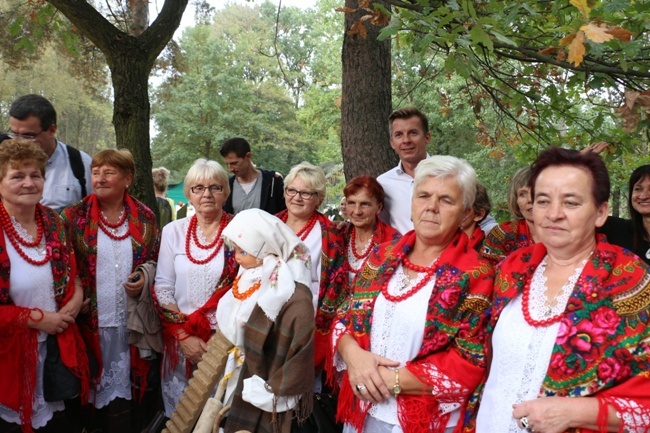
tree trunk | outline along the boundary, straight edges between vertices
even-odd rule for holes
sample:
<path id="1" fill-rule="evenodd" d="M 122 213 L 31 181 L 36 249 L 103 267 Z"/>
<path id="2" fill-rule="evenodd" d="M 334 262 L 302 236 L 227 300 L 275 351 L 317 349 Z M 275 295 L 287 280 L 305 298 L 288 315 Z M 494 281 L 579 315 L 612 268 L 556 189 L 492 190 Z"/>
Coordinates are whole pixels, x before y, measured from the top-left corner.
<path id="1" fill-rule="evenodd" d="M 87 37 L 104 53 L 111 72 L 115 97 L 114 104 L 113 123 L 115 128 L 117 148 L 127 148 L 132 152 L 136 166 L 134 183 L 130 191 L 157 214 L 157 205 L 155 199 L 151 174 L 152 164 L 150 152 L 149 120 L 150 110 L 148 90 L 148 77 L 156 59 L 179 25 L 189 0 L 165 0 L 161 11 L 151 26 L 136 36 L 123 32 L 107 20 L 89 2 L 76 0 L 46 0 L 60 11 Z M 133 0 L 142 6 L 147 2 L 140 0 Z"/>
<path id="2" fill-rule="evenodd" d="M 358 34 L 350 35 L 346 33 L 365 12 L 358 12 L 353 14 L 347 13 L 345 17 L 345 33 L 342 51 L 342 93 L 341 116 L 341 143 L 346 181 L 358 175 L 366 174 L 376 176 L 395 166 L 398 158 L 389 145 L 388 117 L 392 111 L 391 72 L 391 51 L 390 40 L 378 41 L 379 27 L 366 22 L 367 36 L 363 37 Z M 358 0 L 345 0 L 345 7 L 358 8 Z M 384 0 L 374 2 L 389 8 L 389 4 Z"/>
<path id="3" fill-rule="evenodd" d="M 149 146 L 150 140 L 149 124 L 150 110 L 148 91 L 148 80 L 150 69 L 145 59 L 138 55 L 137 51 L 130 53 L 122 51 L 111 62 L 111 72 L 113 87 L 115 94 L 113 116 L 113 123 L 115 128 L 117 148 L 125 148 L 131 151 L 136 162 L 136 169 L 134 183 L 129 191 L 141 200 L 148 206 L 157 213 L 157 207 L 151 173 L 152 163 Z"/>

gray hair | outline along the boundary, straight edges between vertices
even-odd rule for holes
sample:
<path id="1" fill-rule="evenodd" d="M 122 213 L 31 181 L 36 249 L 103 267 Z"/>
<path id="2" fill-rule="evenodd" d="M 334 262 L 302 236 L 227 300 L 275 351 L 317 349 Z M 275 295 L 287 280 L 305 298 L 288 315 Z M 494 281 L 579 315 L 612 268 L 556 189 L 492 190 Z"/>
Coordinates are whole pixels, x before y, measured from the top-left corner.
<path id="1" fill-rule="evenodd" d="M 326 181 L 325 174 L 322 168 L 308 163 L 304 162 L 295 166 L 294 166 L 286 177 L 284 182 L 285 188 L 293 182 L 296 177 L 300 177 L 307 185 L 311 189 L 315 190 L 318 194 L 320 202 L 324 200 L 326 192 Z"/>
<path id="2" fill-rule="evenodd" d="M 222 166 L 216 161 L 200 158 L 195 161 L 188 171 L 184 180 L 183 193 L 189 200 L 190 194 L 190 188 L 197 182 L 204 180 L 214 180 L 215 182 L 223 187 L 223 193 L 226 198 L 230 195 L 230 189 L 228 175 Z"/>
<path id="3" fill-rule="evenodd" d="M 476 172 L 466 160 L 446 155 L 434 155 L 420 162 L 415 169 L 414 190 L 429 177 L 450 178 L 454 178 L 461 189 L 463 196 L 463 204 L 465 209 L 472 209 L 475 200 L 477 177 Z"/>

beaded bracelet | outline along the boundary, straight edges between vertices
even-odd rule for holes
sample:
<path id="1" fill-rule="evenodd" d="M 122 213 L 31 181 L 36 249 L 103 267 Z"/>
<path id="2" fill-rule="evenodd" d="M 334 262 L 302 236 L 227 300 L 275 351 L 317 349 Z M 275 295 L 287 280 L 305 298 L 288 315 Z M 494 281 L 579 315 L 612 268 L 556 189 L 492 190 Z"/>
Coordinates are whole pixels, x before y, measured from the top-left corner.
<path id="1" fill-rule="evenodd" d="M 30 319 L 35 323 L 41 322 L 44 318 L 44 312 L 39 308 L 33 308 L 30 310 L 29 319 Z M 31 313 L 33 311 L 35 311 L 40 313 L 40 317 L 37 319 L 32 318 Z"/>

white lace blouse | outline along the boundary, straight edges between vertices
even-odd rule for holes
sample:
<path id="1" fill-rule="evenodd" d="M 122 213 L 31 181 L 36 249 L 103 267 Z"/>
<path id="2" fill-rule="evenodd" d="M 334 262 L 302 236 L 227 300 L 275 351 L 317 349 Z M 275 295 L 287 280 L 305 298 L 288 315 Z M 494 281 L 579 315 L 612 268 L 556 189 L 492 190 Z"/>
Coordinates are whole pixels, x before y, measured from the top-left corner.
<path id="1" fill-rule="evenodd" d="M 161 304 L 176 304 L 182 313 L 190 314 L 204 305 L 214 292 L 224 268 L 224 248 L 222 244 L 215 258 L 204 264 L 195 264 L 188 259 L 185 250 L 185 241 L 189 226 L 189 217 L 168 223 L 163 229 L 155 279 L 155 292 Z M 214 251 L 200 249 L 191 241 L 189 250 L 194 258 L 201 260 L 209 256 Z M 197 235 L 202 243 L 207 244 L 208 242 L 199 227 L 197 227 Z M 214 330 L 216 327 L 215 315 L 213 311 L 209 318 Z"/>
<path id="2" fill-rule="evenodd" d="M 537 398 L 548 369 L 552 352 L 560 325 L 560 321 L 547 326 L 532 326 L 525 320 L 522 307 L 522 296 L 518 295 L 503 310 L 496 325 L 492 338 L 493 354 L 490 370 L 481 401 L 477 421 L 477 433 L 508 432 L 522 432 L 512 414 L 512 405 Z M 581 266 L 561 290 L 556 299 L 556 304 L 550 308 L 546 302 L 546 278 L 543 274 L 545 268 L 546 258 L 533 274 L 530 286 L 530 315 L 535 320 L 539 320 L 562 313 L 578 278 L 582 269 Z"/>

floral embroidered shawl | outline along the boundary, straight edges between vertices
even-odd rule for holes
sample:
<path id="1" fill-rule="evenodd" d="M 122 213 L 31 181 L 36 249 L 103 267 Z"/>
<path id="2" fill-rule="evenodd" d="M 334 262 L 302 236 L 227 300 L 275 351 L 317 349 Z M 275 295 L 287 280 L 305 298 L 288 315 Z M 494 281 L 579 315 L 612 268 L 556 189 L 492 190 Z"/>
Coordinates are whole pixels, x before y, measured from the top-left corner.
<path id="1" fill-rule="evenodd" d="M 99 342 L 96 279 L 98 223 L 100 209 L 98 200 L 95 194 L 90 194 L 82 200 L 67 208 L 63 211 L 62 216 L 75 251 L 77 266 L 84 290 L 84 299 L 90 299 L 90 314 L 80 314 L 77 320 L 79 324 L 83 337 L 99 364 L 98 375 L 101 375 L 101 351 Z M 159 229 L 153 212 L 145 205 L 128 194 L 124 194 L 125 211 L 128 215 L 128 222 L 133 251 L 133 263 L 132 272 L 140 264 L 157 259 L 160 241 Z M 140 359 L 138 351 L 131 347 L 131 366 L 135 384 L 143 392 L 146 387 L 146 379 L 149 368 L 149 362 Z"/>
<path id="2" fill-rule="evenodd" d="M 164 346 L 167 361 L 164 367 L 167 372 L 175 369 L 178 363 L 178 343 L 176 335 L 178 331 L 182 329 L 190 336 L 196 336 L 207 342 L 213 333 L 207 314 L 216 310 L 218 303 L 222 296 L 230 290 L 233 282 L 237 275 L 239 267 L 235 259 L 234 250 L 224 249 L 224 267 L 213 294 L 204 305 L 188 315 L 180 312 L 162 308 L 157 300 L 154 289 L 152 292 L 152 296 L 159 307 L 161 320 L 163 326 Z M 186 373 L 188 377 L 193 369 L 189 359 L 186 363 Z M 228 223 L 232 220 L 233 216 L 223 211 L 223 215 Z"/>
<path id="3" fill-rule="evenodd" d="M 481 256 L 490 261 L 494 267 L 512 252 L 518 249 L 534 244 L 534 242 L 528 224 L 524 218 L 517 221 L 507 221 L 495 227 L 486 235 L 481 252 Z"/>
<path id="4" fill-rule="evenodd" d="M 489 300 L 493 282 L 493 272 L 491 266 L 469 247 L 468 237 L 461 231 L 445 249 L 437 262 L 435 271 L 436 281 L 429 303 L 424 330 L 423 344 L 416 358 L 407 363 L 406 368 L 424 383 L 432 386 L 437 384 L 437 380 L 427 373 L 431 365 L 471 392 L 482 379 L 485 365 L 483 344 L 488 316 Z M 416 238 L 415 232 L 411 231 L 398 240 L 383 244 L 374 250 L 354 285 L 348 311 L 341 319 L 342 323 L 363 349 L 369 350 L 374 303 L 382 288 L 392 277 L 404 256 L 412 249 Z M 439 403 L 444 402 L 444 396 L 434 395 L 413 396 L 400 394 L 397 398 L 399 419 L 404 432 L 444 432 L 450 414 L 439 416 Z M 353 394 L 346 371 L 342 380 L 338 404 L 337 419 L 352 424 L 360 432 L 370 406 L 359 401 Z"/>
<path id="5" fill-rule="evenodd" d="M 4 233 L 0 227 L 0 353 L 0 369 L 3 373 L 0 377 L 0 403 L 19 413 L 23 432 L 32 432 L 31 421 L 33 398 L 37 377 L 36 368 L 38 356 L 38 331 L 27 326 L 31 309 L 16 306 L 10 296 L 10 279 L 11 265 L 5 244 Z M 65 233 L 61 219 L 53 210 L 38 204 L 36 210 L 42 217 L 46 247 L 50 254 L 50 263 L 54 284 L 54 296 L 58 310 L 72 298 L 75 289 L 74 280 L 76 269 L 74 252 Z M 82 395 L 87 401 L 89 390 L 89 366 L 84 344 L 76 324 L 72 324 L 62 333 L 57 335 L 62 361 L 75 375 L 81 379 Z"/>
<path id="6" fill-rule="evenodd" d="M 331 351 L 330 333 L 332 324 L 337 315 L 340 307 L 349 299 L 349 288 L 344 240 L 340 233 L 327 217 L 321 213 L 316 211 L 317 219 L 321 229 L 322 236 L 321 269 L 319 294 L 315 320 L 316 320 L 315 345 L 315 365 L 317 369 L 322 368 Z M 288 211 L 285 210 L 275 215 L 284 221 Z"/>
<path id="7" fill-rule="evenodd" d="M 631 412 L 621 399 L 633 400 L 639 406 L 636 411 L 650 416 L 650 303 L 650 269 L 634 254 L 617 246 L 607 243 L 604 235 L 597 235 L 597 245 L 584 268 L 567 303 L 560 326 L 545 379 L 539 392 L 539 396 L 551 396 L 574 397 L 595 396 L 602 402 L 613 405 L 619 413 Z M 522 292 L 525 286 L 529 284 L 536 269 L 546 255 L 546 247 L 540 243 L 514 252 L 497 268 L 494 287 L 492 315 L 488 329 L 489 334 L 493 331 L 500 314 L 508 303 Z M 473 431 L 474 421 L 473 416 L 467 420 L 466 431 Z"/>

